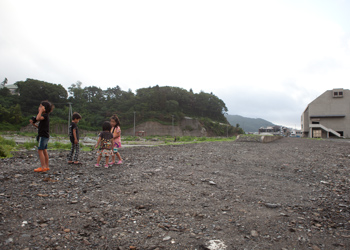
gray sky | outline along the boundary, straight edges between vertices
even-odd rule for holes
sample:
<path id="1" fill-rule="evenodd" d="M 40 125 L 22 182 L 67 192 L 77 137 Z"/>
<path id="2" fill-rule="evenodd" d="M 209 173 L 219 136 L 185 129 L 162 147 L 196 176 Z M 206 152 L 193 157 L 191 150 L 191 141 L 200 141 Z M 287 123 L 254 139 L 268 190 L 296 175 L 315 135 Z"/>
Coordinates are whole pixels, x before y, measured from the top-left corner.
<path id="1" fill-rule="evenodd" d="M 174 1 L 160 0 L 137 0 L 133 1 L 105 0 L 96 1 L 84 0 L 0 0 L 0 82 L 6 77 L 10 84 L 30 78 L 61 84 L 66 88 L 80 80 L 83 87 L 93 85 L 105 89 L 119 85 L 124 91 L 158 85 L 180 87 L 188 90 L 192 88 L 195 93 L 202 91 L 214 94 L 225 102 L 229 113 L 254 118 L 262 118 L 277 124 L 299 128 L 301 114 L 309 103 L 325 91 L 334 88 L 350 88 L 350 1 L 344 0 L 212 0 L 178 0 Z"/>

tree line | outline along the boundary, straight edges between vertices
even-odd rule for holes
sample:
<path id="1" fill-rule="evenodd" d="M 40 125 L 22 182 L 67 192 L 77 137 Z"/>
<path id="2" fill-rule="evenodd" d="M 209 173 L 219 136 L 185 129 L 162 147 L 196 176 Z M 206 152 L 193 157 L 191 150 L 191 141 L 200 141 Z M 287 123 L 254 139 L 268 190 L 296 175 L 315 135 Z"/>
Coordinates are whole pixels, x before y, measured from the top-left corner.
<path id="1" fill-rule="evenodd" d="M 194 94 L 191 88 L 190 91 L 177 87 L 172 87 L 168 86 L 162 87 L 158 86 L 137 89 L 135 94 L 131 90 L 125 91 L 118 86 L 104 90 L 96 86 L 88 86 L 83 88 L 81 82 L 73 83 L 67 90 L 60 84 L 55 84 L 28 78 L 24 81 L 19 81 L 14 84 L 17 86 L 17 94 L 13 95 L 6 86 L 7 79 L 5 79 L 0 90 L 0 123 L 2 128 L 25 126 L 31 116 L 36 114 L 38 106 L 42 100 L 48 100 L 55 105 L 54 111 L 51 115 L 51 121 L 55 123 L 66 123 L 68 118 L 69 110 L 69 105 L 71 105 L 74 112 L 79 112 L 83 118 L 78 126 L 88 130 L 99 130 L 103 121 L 108 120 L 112 114 L 117 114 L 121 121 L 123 128 L 133 127 L 134 122 L 134 116 L 139 123 L 151 120 L 155 120 L 165 124 L 171 124 L 173 119 L 180 121 L 183 117 L 187 116 L 209 120 L 228 124 L 225 115 L 227 108 L 224 102 L 212 93 L 206 93 L 202 91 Z"/>

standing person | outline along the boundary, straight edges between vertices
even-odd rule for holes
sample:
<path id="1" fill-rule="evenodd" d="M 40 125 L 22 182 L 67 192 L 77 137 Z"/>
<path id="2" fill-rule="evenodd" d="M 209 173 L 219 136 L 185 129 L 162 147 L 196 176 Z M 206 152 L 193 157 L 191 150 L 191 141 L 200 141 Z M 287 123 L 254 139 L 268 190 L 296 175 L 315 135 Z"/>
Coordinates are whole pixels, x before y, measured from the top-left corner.
<path id="1" fill-rule="evenodd" d="M 72 120 L 71 124 L 69 128 L 69 133 L 71 144 L 71 150 L 67 157 L 68 161 L 68 164 L 75 164 L 77 165 L 82 164 L 78 161 L 79 153 L 79 132 L 78 127 L 77 125 L 82 118 L 80 114 L 76 112 L 75 111 L 72 115 Z M 74 158 L 73 159 L 73 155 L 74 153 Z M 75 151 L 75 155 L 74 152 L 74 150 Z"/>
<path id="2" fill-rule="evenodd" d="M 102 128 L 103 132 L 100 133 L 97 144 L 95 146 L 96 149 L 99 145 L 99 149 L 97 153 L 98 157 L 97 160 L 97 164 L 95 164 L 95 167 L 99 167 L 102 156 L 105 156 L 106 159 L 105 164 L 105 168 L 108 168 L 109 156 L 113 155 L 113 145 L 114 141 L 113 138 L 113 134 L 109 131 L 111 131 L 111 126 L 110 122 L 106 121 L 105 121 Z"/>
<path id="3" fill-rule="evenodd" d="M 116 154 L 119 160 L 117 164 L 122 164 L 122 159 L 118 151 L 119 148 L 121 148 L 121 134 L 120 123 L 119 119 L 117 115 L 113 115 L 110 119 L 110 122 L 112 127 L 111 132 L 113 135 L 114 142 L 113 151 L 112 161 L 108 164 L 114 164 L 115 162 L 115 156 Z"/>
<path id="4" fill-rule="evenodd" d="M 39 121 L 38 130 L 38 138 L 37 136 L 38 144 L 38 152 L 40 160 L 41 166 L 33 170 L 36 172 L 45 172 L 49 170 L 49 157 L 47 151 L 47 147 L 49 139 L 49 115 L 52 111 L 54 107 L 49 101 L 45 100 L 46 101 L 42 101 L 38 109 L 38 113 L 37 116 L 30 120 L 30 123 L 36 126 L 35 124 L 38 120 Z"/>

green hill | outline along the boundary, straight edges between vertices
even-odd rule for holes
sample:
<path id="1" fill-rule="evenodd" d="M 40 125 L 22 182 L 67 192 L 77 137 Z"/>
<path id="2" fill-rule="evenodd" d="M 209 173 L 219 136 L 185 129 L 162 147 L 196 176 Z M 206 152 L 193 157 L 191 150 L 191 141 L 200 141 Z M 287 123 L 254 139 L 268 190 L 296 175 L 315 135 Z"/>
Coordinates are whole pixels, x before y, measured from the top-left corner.
<path id="1" fill-rule="evenodd" d="M 275 124 L 260 118 L 249 118 L 238 115 L 225 115 L 225 116 L 227 120 L 232 126 L 236 126 L 236 124 L 240 124 L 238 125 L 246 132 L 258 132 L 259 128 L 261 127 L 274 126 Z"/>
<path id="2" fill-rule="evenodd" d="M 104 90 L 96 86 L 88 86 L 83 88 L 81 81 L 71 85 L 67 90 L 60 84 L 55 84 L 28 78 L 24 81 L 19 81 L 14 84 L 17 86 L 17 94 L 13 95 L 7 87 L 0 88 L 0 130 L 8 130 L 11 125 L 14 131 L 21 126 L 27 126 L 29 120 L 32 116 L 37 114 L 38 105 L 44 100 L 48 100 L 56 106 L 50 116 L 51 124 L 67 124 L 67 117 L 72 112 L 78 112 L 83 117 L 79 123 L 80 128 L 86 130 L 100 130 L 104 121 L 108 121 L 113 114 L 117 114 L 121 122 L 121 127 L 123 130 L 148 121 L 156 121 L 164 125 L 177 125 L 186 117 L 191 117 L 200 119 L 205 128 L 213 132 L 214 135 L 227 135 L 227 131 L 232 134 L 236 134 L 240 131 L 232 127 L 227 129 L 226 126 L 222 127 L 220 123 L 226 124 L 227 121 L 224 115 L 228 110 L 224 102 L 212 93 L 206 93 L 202 91 L 199 93 L 194 93 L 192 89 L 188 90 L 177 87 L 165 86 L 157 86 L 137 89 L 135 94 L 130 90 L 124 91 L 118 86 Z"/>

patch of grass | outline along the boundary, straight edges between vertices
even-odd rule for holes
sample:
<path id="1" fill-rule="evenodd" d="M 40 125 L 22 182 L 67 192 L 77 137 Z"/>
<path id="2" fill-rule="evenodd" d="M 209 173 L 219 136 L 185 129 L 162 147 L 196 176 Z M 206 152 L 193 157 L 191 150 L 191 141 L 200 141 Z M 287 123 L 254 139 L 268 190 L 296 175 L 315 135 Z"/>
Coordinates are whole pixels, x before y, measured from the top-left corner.
<path id="1" fill-rule="evenodd" d="M 64 143 L 56 141 L 57 142 L 49 143 L 48 146 L 48 150 L 67 150 L 67 151 L 71 149 L 71 143 Z M 23 149 L 30 150 L 37 147 L 38 144 L 39 143 L 34 140 L 33 141 L 20 144 L 17 146 L 18 148 Z M 80 143 L 80 151 L 91 151 L 91 146 L 84 146 L 84 145 Z"/>
<path id="2" fill-rule="evenodd" d="M 212 141 L 210 138 L 206 137 L 199 137 L 198 136 L 197 141 Z"/>
<path id="3" fill-rule="evenodd" d="M 79 149 L 82 151 L 91 151 L 95 148 L 92 146 L 83 146 Z"/>
<path id="4" fill-rule="evenodd" d="M 185 136 L 177 136 L 175 142 L 175 137 L 171 136 L 147 136 L 143 137 L 129 136 L 125 136 L 127 137 L 122 137 L 122 143 L 123 143 L 131 145 L 141 140 L 146 141 L 157 141 L 161 144 L 163 143 L 168 145 L 169 144 L 182 144 L 195 143 L 206 142 L 213 141 L 211 142 L 220 141 L 232 141 L 236 140 L 236 136 L 230 137 L 207 137 Z"/>
<path id="5" fill-rule="evenodd" d="M 17 146 L 16 145 L 15 141 L 13 140 L 9 140 L 4 138 L 0 136 L 0 145 L 9 145 L 13 147 Z"/>
<path id="6" fill-rule="evenodd" d="M 49 143 L 48 148 L 50 150 L 67 150 L 65 151 L 71 150 L 71 143 L 64 143 L 56 141 L 57 142 L 51 143 Z M 92 147 L 90 146 L 84 146 L 81 142 L 79 145 L 80 151 L 91 151 Z"/>
<path id="7" fill-rule="evenodd" d="M 35 140 L 28 142 L 24 142 L 23 144 L 19 144 L 18 147 L 21 148 L 25 148 L 26 150 L 30 150 L 34 148 L 38 145 L 38 142 Z"/>
<path id="8" fill-rule="evenodd" d="M 147 141 L 157 141 L 156 145 L 172 145 L 196 143 L 206 142 L 225 141 L 234 141 L 237 137 L 202 137 L 188 136 L 176 137 L 176 142 L 174 136 L 149 136 L 145 137 L 127 136 L 123 136 L 122 141 L 129 145 L 138 144 L 147 144 Z M 0 157 L 12 157 L 10 152 L 18 149 L 23 150 L 23 149 L 30 150 L 36 149 L 38 143 L 34 138 L 30 141 L 25 142 L 17 145 L 13 139 L 9 140 L 5 139 L 0 136 Z M 71 149 L 71 143 L 67 143 L 56 141 L 48 144 L 48 150 L 62 150 L 67 151 Z M 93 151 L 93 146 L 84 145 L 80 142 L 80 151 Z M 28 133 L 24 133 L 20 135 L 34 135 L 33 137 L 37 134 Z M 57 137 L 54 139 L 60 139 L 61 137 Z M 65 140 L 66 136 L 61 138 Z"/>
<path id="9" fill-rule="evenodd" d="M 197 137 L 189 136 L 184 136 L 180 137 L 176 137 L 176 141 L 179 142 L 186 142 L 195 141 Z"/>
<path id="10" fill-rule="evenodd" d="M 0 158 L 6 158 L 14 156 L 11 153 L 12 150 L 13 152 L 13 147 L 12 147 L 9 145 L 0 145 Z"/>
<path id="11" fill-rule="evenodd" d="M 135 136 L 125 136 L 127 137 L 122 137 L 122 141 L 137 141 L 139 137 Z"/>
<path id="12" fill-rule="evenodd" d="M 0 158 L 3 158 L 12 157 L 11 151 L 14 151 L 16 146 L 16 145 L 15 141 L 11 140 L 4 139 L 4 138 L 0 136 Z"/>
<path id="13" fill-rule="evenodd" d="M 70 144 L 66 143 L 62 143 L 57 141 L 53 143 L 50 143 L 48 144 L 48 148 L 51 150 L 70 150 L 71 148 L 71 144 L 69 143 Z"/>
<path id="14" fill-rule="evenodd" d="M 0 125 L 0 131 L 15 131 L 20 129 L 20 124 L 12 124 L 5 122 L 1 122 Z"/>
<path id="15" fill-rule="evenodd" d="M 17 131 L 16 134 L 22 136 L 36 137 L 38 133 L 36 132 L 25 132 Z"/>

